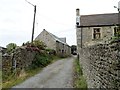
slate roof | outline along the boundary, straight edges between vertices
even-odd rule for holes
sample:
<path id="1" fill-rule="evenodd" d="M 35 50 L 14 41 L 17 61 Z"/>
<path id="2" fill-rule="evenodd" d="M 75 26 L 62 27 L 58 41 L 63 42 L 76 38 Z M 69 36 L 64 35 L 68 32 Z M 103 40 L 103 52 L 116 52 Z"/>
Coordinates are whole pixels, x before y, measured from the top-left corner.
<path id="1" fill-rule="evenodd" d="M 109 13 L 107 14 L 100 14 L 86 15 L 81 15 L 80 20 L 80 26 L 100 26 L 105 25 L 103 26 L 108 25 L 117 25 L 118 23 L 118 13 Z"/>

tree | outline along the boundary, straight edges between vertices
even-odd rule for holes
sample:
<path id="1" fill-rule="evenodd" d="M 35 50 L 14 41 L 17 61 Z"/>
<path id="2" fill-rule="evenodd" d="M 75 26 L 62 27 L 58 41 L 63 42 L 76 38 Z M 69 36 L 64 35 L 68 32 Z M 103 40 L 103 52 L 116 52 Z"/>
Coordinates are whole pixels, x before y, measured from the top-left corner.
<path id="1" fill-rule="evenodd" d="M 14 48 L 15 50 L 17 46 L 15 43 L 8 43 L 10 44 L 6 45 L 7 49 L 8 54 L 9 53 L 13 52 Z"/>

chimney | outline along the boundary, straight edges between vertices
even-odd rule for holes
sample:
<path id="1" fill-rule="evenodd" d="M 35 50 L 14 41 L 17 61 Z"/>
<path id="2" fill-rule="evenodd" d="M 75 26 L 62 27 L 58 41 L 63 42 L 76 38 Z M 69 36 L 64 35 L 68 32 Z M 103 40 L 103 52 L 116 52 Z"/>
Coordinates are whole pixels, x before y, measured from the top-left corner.
<path id="1" fill-rule="evenodd" d="M 76 16 L 79 16 L 79 8 L 77 8 L 76 11 Z"/>
<path id="2" fill-rule="evenodd" d="M 120 0 L 118 3 L 118 7 L 120 10 Z"/>

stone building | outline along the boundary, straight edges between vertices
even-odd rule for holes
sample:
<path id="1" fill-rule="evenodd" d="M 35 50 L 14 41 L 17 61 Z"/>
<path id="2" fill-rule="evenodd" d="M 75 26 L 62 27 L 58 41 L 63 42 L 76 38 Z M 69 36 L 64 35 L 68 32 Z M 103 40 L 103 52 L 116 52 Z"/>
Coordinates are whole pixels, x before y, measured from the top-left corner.
<path id="1" fill-rule="evenodd" d="M 56 51 L 56 54 L 63 57 L 68 56 L 71 54 L 71 50 L 70 46 L 66 43 L 66 38 L 59 38 L 51 33 L 47 31 L 44 29 L 36 38 L 35 40 L 39 40 L 44 42 L 46 45 L 48 49 L 52 49 Z"/>
<path id="2" fill-rule="evenodd" d="M 118 13 L 99 14 L 89 15 L 80 15 L 79 13 L 79 9 L 76 9 L 76 25 L 77 43 L 77 48 L 80 64 L 82 67 L 83 74 L 86 80 L 88 89 L 89 88 L 100 88 L 100 90 L 104 88 L 106 90 L 109 88 L 116 90 L 119 90 L 120 88 L 120 73 L 119 75 L 120 70 L 118 66 L 118 65 L 120 65 L 119 59 L 120 61 L 120 41 L 109 44 L 108 42 L 111 38 L 116 37 L 117 37 L 118 33 L 118 27 L 120 24 L 119 22 L 120 18 Z"/>
<path id="3" fill-rule="evenodd" d="M 101 14 L 85 15 L 80 15 L 79 13 L 79 9 L 76 9 L 76 27 L 77 37 L 77 41 L 78 49 L 86 46 L 92 45 L 98 43 L 102 43 L 111 39 L 112 37 L 117 35 L 118 29 L 118 13 L 113 13 Z"/>

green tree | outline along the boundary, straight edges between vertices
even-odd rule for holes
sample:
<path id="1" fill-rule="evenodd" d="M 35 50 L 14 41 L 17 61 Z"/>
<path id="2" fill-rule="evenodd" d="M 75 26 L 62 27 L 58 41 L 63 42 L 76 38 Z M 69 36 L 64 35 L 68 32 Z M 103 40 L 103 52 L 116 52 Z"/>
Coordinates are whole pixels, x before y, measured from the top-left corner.
<path id="1" fill-rule="evenodd" d="M 15 50 L 17 46 L 15 43 L 8 43 L 10 44 L 6 45 L 7 49 L 8 54 L 9 53 L 13 52 L 14 48 Z"/>

